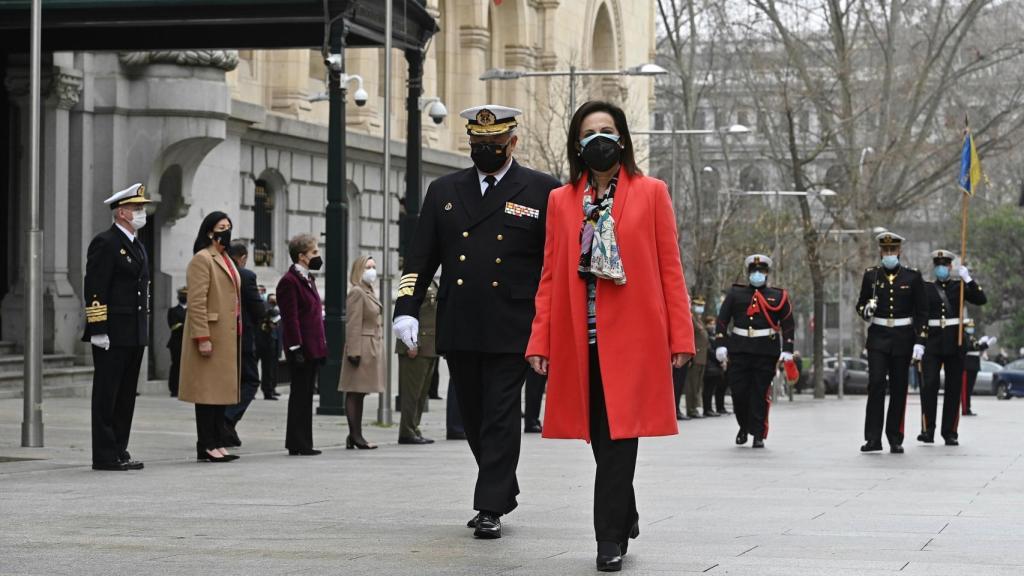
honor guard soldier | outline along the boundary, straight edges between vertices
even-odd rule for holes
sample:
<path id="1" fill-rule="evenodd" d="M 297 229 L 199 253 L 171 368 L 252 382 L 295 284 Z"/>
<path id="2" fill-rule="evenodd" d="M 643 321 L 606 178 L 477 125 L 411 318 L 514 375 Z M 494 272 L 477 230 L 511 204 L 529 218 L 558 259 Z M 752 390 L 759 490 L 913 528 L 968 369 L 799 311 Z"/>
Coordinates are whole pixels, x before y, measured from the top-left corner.
<path id="1" fill-rule="evenodd" d="M 143 463 L 131 459 L 127 449 L 134 409 L 140 367 L 149 332 L 150 296 L 149 258 L 136 233 L 146 224 L 145 205 L 151 201 L 145 198 L 143 184 L 136 184 L 113 195 L 103 202 L 112 208 L 114 222 L 110 228 L 95 236 L 88 247 L 84 285 L 86 326 L 83 341 L 91 343 L 94 367 L 91 409 L 93 469 L 118 471 L 142 469 Z"/>
<path id="2" fill-rule="evenodd" d="M 948 250 L 937 250 L 931 253 L 935 282 L 925 282 L 928 306 L 928 336 L 922 364 L 923 380 L 921 391 L 921 432 L 917 439 L 925 443 L 934 443 L 938 394 L 940 386 L 940 369 L 944 372 L 944 396 L 941 428 L 940 432 L 947 446 L 958 446 L 958 429 L 960 405 L 965 392 L 964 373 L 964 356 L 967 351 L 967 337 L 960 341 L 961 281 L 965 301 L 977 305 L 985 305 L 987 298 L 978 284 L 974 282 L 967 268 L 961 264 L 958 269 L 958 279 L 951 278 L 951 266 L 956 256 Z"/>
<path id="3" fill-rule="evenodd" d="M 891 453 L 903 453 L 904 425 L 907 398 L 908 380 L 911 361 L 920 361 L 924 354 L 924 344 L 927 338 L 928 302 L 922 277 L 919 271 L 901 265 L 900 256 L 903 237 L 890 232 L 884 232 L 876 236 L 880 252 L 882 266 L 868 268 L 863 276 L 861 290 L 856 307 L 857 313 L 869 324 L 866 346 L 868 352 L 869 382 L 864 435 L 866 442 L 861 448 L 861 452 L 882 451 L 881 437 L 884 426 Z M 883 413 L 887 384 L 890 396 L 887 416 Z"/>
<path id="4" fill-rule="evenodd" d="M 394 319 L 394 334 L 409 347 L 416 347 L 419 311 L 437 267 L 441 267 L 437 319 L 437 349 L 447 358 L 468 442 L 478 466 L 473 508 L 479 512 L 468 524 L 479 538 L 501 537 L 500 517 L 517 507 L 518 482 L 515 475 L 520 451 L 520 397 L 528 366 L 524 356 L 535 311 L 534 298 L 542 269 L 548 194 L 561 183 L 548 175 L 520 166 L 514 159 L 518 110 L 492 104 L 464 110 L 474 167 L 443 176 L 431 183 L 425 196 L 414 239 L 399 286 Z"/>
<path id="5" fill-rule="evenodd" d="M 794 322 L 791 302 L 785 289 L 767 286 L 767 281 L 773 261 L 766 255 L 754 254 L 745 259 L 749 284 L 734 284 L 726 295 L 718 314 L 715 333 L 716 359 L 723 364 L 727 363 L 726 377 L 732 391 L 734 411 L 740 428 L 735 440 L 737 445 L 745 444 L 749 435 L 753 436 L 753 448 L 763 448 L 769 426 L 770 388 L 779 361 L 791 361 L 794 347 Z"/>
<path id="6" fill-rule="evenodd" d="M 964 368 L 966 384 L 964 401 L 961 414 L 965 416 L 976 416 L 971 407 L 971 402 L 978 372 L 980 371 L 982 354 L 991 346 L 995 345 L 997 338 L 985 336 L 977 337 L 975 333 L 976 329 L 974 319 L 965 318 L 964 338 L 967 346 L 967 350 L 964 360 Z"/>

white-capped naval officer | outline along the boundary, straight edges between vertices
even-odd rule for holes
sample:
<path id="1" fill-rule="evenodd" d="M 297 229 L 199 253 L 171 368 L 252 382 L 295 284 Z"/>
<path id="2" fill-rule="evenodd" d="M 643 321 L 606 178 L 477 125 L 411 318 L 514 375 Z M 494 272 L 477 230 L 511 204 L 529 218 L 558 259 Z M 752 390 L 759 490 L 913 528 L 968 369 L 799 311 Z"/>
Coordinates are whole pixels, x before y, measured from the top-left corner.
<path id="1" fill-rule="evenodd" d="M 442 272 L 438 289 L 437 350 L 447 358 L 467 438 L 478 467 L 473 507 L 479 513 L 468 523 L 478 538 L 501 537 L 501 517 L 517 507 L 518 486 L 516 472 L 520 449 L 520 394 L 528 366 L 524 357 L 535 309 L 534 301 L 543 262 L 548 193 L 561 184 L 553 177 L 521 166 L 512 158 L 518 139 L 516 134 L 518 109 L 486 104 L 462 111 L 459 116 L 466 119 L 473 167 L 438 178 L 428 188 L 401 281 L 394 315 L 394 332 L 407 346 L 415 348 L 420 305 L 439 266 Z"/>
<path id="2" fill-rule="evenodd" d="M 148 255 L 136 234 L 146 223 L 146 206 L 148 202 L 143 184 L 136 184 L 115 194 L 103 201 L 112 209 L 113 221 L 111 227 L 95 236 L 88 247 L 84 287 L 86 324 L 83 340 L 91 343 L 94 367 L 91 409 L 93 469 L 121 471 L 143 469 L 143 463 L 132 459 L 127 450 L 134 409 L 139 371 L 149 333 L 150 297 L 150 281 Z"/>

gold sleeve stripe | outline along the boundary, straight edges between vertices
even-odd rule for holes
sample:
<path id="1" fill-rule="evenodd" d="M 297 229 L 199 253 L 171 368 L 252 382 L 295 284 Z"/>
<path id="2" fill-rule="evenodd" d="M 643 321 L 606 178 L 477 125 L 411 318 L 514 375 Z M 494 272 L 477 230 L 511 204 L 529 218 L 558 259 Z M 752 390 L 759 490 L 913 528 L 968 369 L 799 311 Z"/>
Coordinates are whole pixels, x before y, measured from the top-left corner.
<path id="1" fill-rule="evenodd" d="M 92 317 L 93 316 L 87 317 L 87 323 L 95 323 L 106 322 L 107 318 L 106 314 L 103 314 L 105 315 Z"/>
<path id="2" fill-rule="evenodd" d="M 183 327 L 183 323 L 177 323 L 172 326 L 171 326 L 170 330 L 173 331 L 177 330 Z"/>
<path id="3" fill-rule="evenodd" d="M 399 297 L 409 296 L 410 297 L 414 295 L 414 291 L 413 288 L 409 287 L 405 287 L 400 289 L 398 293 Z"/>
<path id="4" fill-rule="evenodd" d="M 401 282 L 409 281 L 410 280 L 414 282 L 418 279 L 418 273 L 411 273 L 409 274 L 402 275 Z"/>

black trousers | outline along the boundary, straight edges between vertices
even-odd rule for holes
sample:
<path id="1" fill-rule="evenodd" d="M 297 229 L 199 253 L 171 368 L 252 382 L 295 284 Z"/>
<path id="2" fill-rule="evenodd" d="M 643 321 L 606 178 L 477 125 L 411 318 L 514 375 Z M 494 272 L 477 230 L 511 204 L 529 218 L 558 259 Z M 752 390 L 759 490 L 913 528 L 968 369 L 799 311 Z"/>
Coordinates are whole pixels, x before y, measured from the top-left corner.
<path id="1" fill-rule="evenodd" d="M 460 434 L 465 432 L 459 408 L 457 392 L 453 377 L 449 376 L 449 381 L 446 396 L 446 433 L 458 433 Z M 449 371 L 451 371 L 451 365 L 449 362 Z M 434 370 L 436 374 L 440 370 Z"/>
<path id="2" fill-rule="evenodd" d="M 962 409 L 962 414 L 966 414 L 971 411 L 971 402 L 977 378 L 978 370 L 965 370 L 966 380 L 966 393 L 964 399 L 964 405 Z"/>
<path id="3" fill-rule="evenodd" d="M 215 405 L 195 404 L 197 436 L 197 451 L 211 450 L 217 448 L 221 448 L 226 445 L 224 436 L 225 406 L 221 405 Z"/>
<path id="4" fill-rule="evenodd" d="M 258 369 L 258 360 L 254 350 L 247 351 L 243 350 L 241 357 L 242 379 L 240 393 L 240 402 L 235 405 L 226 407 L 225 414 L 225 420 L 233 426 L 239 422 L 254 398 L 261 385 Z"/>
<path id="5" fill-rule="evenodd" d="M 940 370 L 944 368 L 944 393 L 941 428 L 941 434 L 943 438 L 957 439 L 961 397 L 963 393 L 963 357 L 958 353 L 944 355 L 926 354 L 922 360 L 923 382 L 921 390 L 921 399 L 922 413 L 921 418 L 922 432 L 930 436 L 935 436 L 938 395 L 940 387 Z"/>
<path id="6" fill-rule="evenodd" d="M 257 351 L 260 367 L 260 387 L 265 396 L 276 393 L 277 376 L 278 368 L 278 351 L 276 339 L 271 346 L 260 346 Z"/>
<path id="7" fill-rule="evenodd" d="M 521 392 L 528 365 L 522 354 L 495 354 L 471 352 L 450 352 L 447 358 L 457 392 L 458 405 L 467 439 L 479 467 L 474 496 L 474 509 L 499 514 L 507 514 L 516 508 L 519 491 L 516 473 L 520 452 L 521 434 Z"/>
<path id="8" fill-rule="evenodd" d="M 864 434 L 865 441 L 880 442 L 884 425 L 885 433 L 890 445 L 902 445 L 904 438 L 904 424 L 907 400 L 909 370 L 911 361 L 911 355 L 894 355 L 876 350 L 868 350 L 869 373 L 868 392 Z M 885 398 L 887 390 L 890 395 L 887 415 L 885 411 Z"/>
<path id="9" fill-rule="evenodd" d="M 171 364 L 169 369 L 168 386 L 169 392 L 172 397 L 178 396 L 180 373 L 181 346 L 170 346 L 169 348 Z"/>
<path id="10" fill-rule="evenodd" d="M 680 412 L 680 402 L 683 395 L 687 376 L 687 368 L 678 368 L 672 367 L 672 374 L 675 402 L 675 410 L 677 414 Z"/>
<path id="11" fill-rule="evenodd" d="M 703 393 L 703 404 L 705 413 L 712 408 L 712 396 L 714 399 L 715 412 L 721 413 L 725 411 L 725 394 L 728 387 L 728 383 L 724 375 L 720 370 L 712 373 L 705 370 Z"/>
<path id="12" fill-rule="evenodd" d="M 140 367 L 145 347 L 111 347 L 108 351 L 91 345 L 94 364 L 94 372 L 91 403 L 92 452 L 94 464 L 111 464 L 127 458 L 127 450 L 134 411 Z"/>
<path id="13" fill-rule="evenodd" d="M 320 366 L 319 361 L 308 359 L 301 363 L 295 362 L 293 358 L 289 358 L 289 367 L 291 378 L 288 406 L 285 448 L 290 451 L 304 451 L 313 449 L 312 418 L 312 406 L 313 392 Z"/>
<path id="14" fill-rule="evenodd" d="M 540 375 L 531 369 L 527 371 L 525 383 L 525 397 L 524 424 L 540 424 L 540 415 L 546 383 L 546 377 Z"/>
<path id="15" fill-rule="evenodd" d="M 590 355 L 590 379 L 589 383 L 590 397 L 590 424 L 591 446 L 596 465 L 594 492 L 594 523 L 596 540 L 620 543 L 627 541 L 631 528 L 638 520 L 635 495 L 633 484 L 638 450 L 638 438 L 611 439 L 602 379 L 596 346 L 591 344 Z"/>
<path id="16" fill-rule="evenodd" d="M 741 431 L 747 432 L 756 438 L 766 438 L 768 434 L 771 384 L 775 374 L 777 357 L 740 353 L 730 355 L 727 373 L 728 384 L 732 392 L 734 412 Z"/>

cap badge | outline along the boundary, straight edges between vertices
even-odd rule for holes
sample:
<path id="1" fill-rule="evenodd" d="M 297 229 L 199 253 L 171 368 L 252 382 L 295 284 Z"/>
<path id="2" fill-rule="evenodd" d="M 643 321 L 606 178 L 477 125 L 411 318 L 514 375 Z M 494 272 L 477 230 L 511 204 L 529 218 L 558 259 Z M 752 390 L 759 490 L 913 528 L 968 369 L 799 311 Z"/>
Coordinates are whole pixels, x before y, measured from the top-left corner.
<path id="1" fill-rule="evenodd" d="M 449 202 L 445 204 L 444 209 L 446 211 L 451 211 L 453 207 L 453 203 Z"/>
<path id="2" fill-rule="evenodd" d="M 482 126 L 488 126 L 493 125 L 496 119 L 494 115 L 491 111 L 487 109 L 483 109 L 477 113 L 476 118 L 476 123 Z"/>

